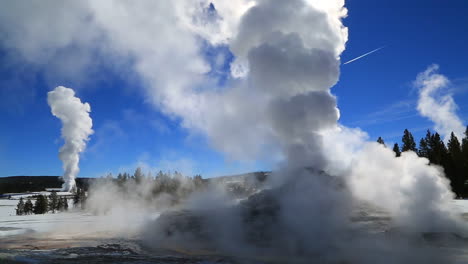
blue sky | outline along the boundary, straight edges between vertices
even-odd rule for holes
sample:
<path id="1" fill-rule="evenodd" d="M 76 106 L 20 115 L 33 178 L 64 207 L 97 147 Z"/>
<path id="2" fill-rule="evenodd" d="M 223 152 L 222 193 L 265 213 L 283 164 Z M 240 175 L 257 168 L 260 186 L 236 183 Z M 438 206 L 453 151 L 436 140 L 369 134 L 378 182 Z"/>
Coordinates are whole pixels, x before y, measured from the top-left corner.
<path id="1" fill-rule="evenodd" d="M 464 32 L 468 23 L 468 18 L 464 15 L 468 9 L 465 1 L 347 1 L 349 16 L 344 22 L 349 28 L 349 39 L 346 50 L 343 54 L 342 61 L 346 61 L 361 54 L 381 46 L 385 48 L 362 59 L 341 67 L 340 82 L 331 90 L 339 97 L 339 106 L 342 113 L 341 122 L 350 126 L 359 126 L 369 133 L 372 138 L 379 136 L 391 141 L 398 141 L 403 128 L 408 128 L 419 138 L 432 123 L 418 115 L 415 109 L 417 94 L 412 84 L 417 74 L 433 63 L 440 64 L 440 72 L 451 80 L 455 100 L 459 107 L 459 115 L 463 120 L 467 120 L 468 114 L 467 80 L 468 74 L 467 68 L 468 54 L 465 47 L 468 43 L 468 36 Z"/>
<path id="2" fill-rule="evenodd" d="M 157 111 L 139 91 L 141 85 L 131 73 L 114 70 L 113 66 L 105 64 L 105 58 L 96 58 L 96 66 L 92 73 L 93 77 L 86 80 L 50 76 L 46 72 L 47 65 L 26 65 L 14 63 L 5 49 L 0 51 L 0 176 L 21 175 L 61 175 L 62 169 L 57 154 L 62 142 L 60 138 L 60 121 L 51 115 L 46 98 L 48 91 L 59 85 L 74 88 L 81 99 L 91 104 L 95 134 L 91 136 L 86 152 L 82 154 L 80 165 L 82 177 L 96 177 L 108 172 L 131 171 L 139 164 L 146 164 L 155 169 L 177 169 L 190 174 L 200 173 L 206 177 L 271 168 L 263 162 L 237 162 L 212 149 L 206 138 L 188 132 L 180 126 L 180 120 Z M 434 63 L 440 64 L 440 72 L 451 80 L 455 100 L 459 107 L 459 115 L 465 122 L 468 118 L 468 37 L 466 33 L 468 6 L 464 0 L 444 1 L 376 1 L 350 0 L 346 3 L 349 13 L 343 24 L 349 28 L 349 38 L 346 49 L 342 55 L 342 62 L 346 61 L 379 47 L 386 46 L 381 50 L 347 65 L 342 65 L 340 81 L 331 91 L 337 95 L 341 116 L 341 123 L 350 127 L 359 127 L 368 133 L 373 141 L 380 135 L 388 142 L 399 141 L 403 130 L 407 128 L 419 139 L 433 123 L 419 116 L 415 108 L 417 93 L 412 84 L 418 74 Z M 219 85 L 223 85 L 228 65 L 223 65 L 221 72 L 211 73 L 219 76 Z M 206 50 L 206 56 L 211 57 L 210 50 Z"/>

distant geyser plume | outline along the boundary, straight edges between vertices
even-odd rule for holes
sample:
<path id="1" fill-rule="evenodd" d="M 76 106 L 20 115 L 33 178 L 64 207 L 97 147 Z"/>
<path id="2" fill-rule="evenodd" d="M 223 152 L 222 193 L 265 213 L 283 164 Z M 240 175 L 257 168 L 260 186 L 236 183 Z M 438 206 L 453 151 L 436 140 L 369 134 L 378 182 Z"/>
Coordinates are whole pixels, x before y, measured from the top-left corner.
<path id="1" fill-rule="evenodd" d="M 53 91 L 48 92 L 47 100 L 53 115 L 60 119 L 62 123 L 61 135 L 65 142 L 65 144 L 59 149 L 59 157 L 63 164 L 64 173 L 63 176 L 64 183 L 62 187 L 63 191 L 71 191 L 75 186 L 75 179 L 79 171 L 79 154 L 84 151 L 89 137 L 93 133 L 92 126 L 92 120 L 89 114 L 91 110 L 89 103 L 82 103 L 80 98 L 76 97 L 75 93 L 72 89 L 61 86 L 57 86 Z"/>

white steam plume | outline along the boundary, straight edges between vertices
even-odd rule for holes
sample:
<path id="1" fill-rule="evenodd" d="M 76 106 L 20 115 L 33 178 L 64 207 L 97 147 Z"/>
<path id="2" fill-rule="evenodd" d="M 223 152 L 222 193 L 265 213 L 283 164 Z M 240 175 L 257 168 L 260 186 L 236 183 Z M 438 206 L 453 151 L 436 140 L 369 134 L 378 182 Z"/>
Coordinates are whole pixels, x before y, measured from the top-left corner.
<path id="1" fill-rule="evenodd" d="M 236 158 L 257 158 L 258 154 L 279 152 L 275 142 L 269 105 L 280 97 L 286 100 L 297 94 L 312 91 L 326 91 L 337 81 L 339 69 L 337 59 L 344 49 L 348 30 L 341 24 L 341 18 L 346 16 L 343 0 L 323 1 L 253 1 L 245 0 L 221 1 L 193 0 L 163 2 L 157 1 L 140 1 L 136 3 L 121 1 L 82 1 L 74 3 L 60 3 L 50 0 L 37 5 L 33 3 L 11 2 L 0 11 L 0 34 L 5 36 L 3 46 L 24 61 L 34 64 L 47 64 L 50 76 L 77 74 L 79 79 L 92 66 L 98 53 L 108 61 L 129 62 L 130 66 L 144 81 L 144 92 L 150 102 L 167 115 L 181 117 L 182 125 L 193 132 L 208 135 L 214 147 Z M 238 85 L 230 83 L 228 88 L 220 90 L 206 74 L 212 69 L 202 55 L 204 46 L 200 38 L 213 45 L 228 45 L 237 58 L 231 66 L 238 65 L 247 73 L 253 64 L 272 63 L 297 77 L 297 82 L 291 78 L 277 78 L 274 67 L 264 68 L 272 70 L 262 71 L 258 67 Z M 209 3 L 214 3 L 217 15 L 210 15 Z M 278 53 L 282 48 L 287 48 L 288 52 Z M 52 19 L 49 13 L 60 14 Z M 276 78 L 270 82 L 261 78 Z M 269 52 L 277 57 L 267 58 Z M 324 66 L 320 66 L 315 61 L 322 61 Z M 286 89 L 284 85 L 291 85 L 291 90 Z M 254 85 L 245 85 L 252 80 Z M 314 30 L 310 30 L 310 25 L 314 25 Z"/>
<path id="2" fill-rule="evenodd" d="M 57 6 L 55 1 L 44 1 L 36 8 L 24 7 L 21 1 L 9 2 L 0 12 L 0 33 L 10 37 L 3 45 L 16 51 L 30 62 L 53 61 L 56 56 L 67 55 L 67 47 L 72 46 L 90 56 L 96 52 L 116 61 L 126 58 L 145 85 L 144 92 L 152 103 L 167 115 L 180 117 L 183 126 L 191 131 L 206 135 L 215 148 L 237 158 L 257 158 L 280 157 L 278 183 L 289 188 L 276 198 L 282 206 L 281 219 L 286 229 L 276 231 L 286 239 L 280 241 L 303 241 L 296 249 L 325 252 L 339 242 L 341 229 L 349 227 L 348 219 L 350 203 L 363 200 L 375 203 L 390 213 L 397 223 L 402 226 L 432 230 L 446 226 L 451 220 L 446 218 L 452 195 L 439 169 L 427 164 L 427 160 L 416 157 L 414 153 L 406 153 L 397 159 L 390 150 L 366 141 L 366 134 L 359 130 L 338 126 L 339 112 L 331 88 L 339 79 L 340 54 L 344 51 L 348 33 L 342 22 L 347 12 L 343 0 L 307 0 L 212 1 L 217 14 L 210 16 L 209 1 L 188 1 L 161 1 L 115 2 L 97 1 L 64 2 Z M 207 45 L 226 45 L 236 58 L 231 65 L 231 74 L 236 80 L 229 79 L 225 87 L 219 88 L 207 73 L 212 70 L 203 54 Z M 349 185 L 349 190 L 337 189 L 318 173 L 321 169 L 336 176 Z M 240 231 L 220 221 L 216 227 L 226 234 Z M 53 7 L 57 14 L 66 14 L 58 18 L 49 16 Z M 367 245 L 365 253 L 375 244 L 371 241 Z M 226 235 L 225 244 L 234 244 Z M 379 257 L 366 263 L 375 263 Z"/>
<path id="3" fill-rule="evenodd" d="M 63 164 L 64 173 L 63 176 L 64 183 L 62 187 L 64 191 L 71 191 L 75 186 L 75 179 L 79 171 L 79 154 L 84 151 L 89 137 L 93 133 L 92 126 L 92 120 L 89 115 L 91 109 L 89 103 L 82 103 L 78 97 L 75 97 L 75 93 L 72 89 L 61 86 L 59 86 L 48 93 L 47 101 L 51 109 L 52 114 L 61 120 L 62 124 L 61 133 L 65 143 L 60 149 L 59 153 L 59 157 Z"/>
<path id="4" fill-rule="evenodd" d="M 437 73 L 439 66 L 437 65 L 431 65 L 423 72 L 418 75 L 415 84 L 419 91 L 419 97 L 417 107 L 417 109 L 421 115 L 430 119 L 435 125 L 434 129 L 443 135 L 446 142 L 452 132 L 460 139 L 463 138 L 463 134 L 465 130 L 462 120 L 458 116 L 456 112 L 458 107 L 453 98 L 452 94 L 446 89 L 450 82 L 449 82 L 448 78 L 441 74 Z"/>
<path id="5" fill-rule="evenodd" d="M 392 150 L 374 142 L 364 143 L 364 148 L 356 153 L 349 172 L 348 181 L 355 197 L 373 203 L 377 202 L 378 206 L 390 213 L 399 227 L 408 228 L 414 231 L 446 231 L 455 229 L 454 222 L 455 216 L 451 209 L 454 196 L 450 189 L 448 179 L 444 176 L 443 169 L 438 166 L 429 166 L 429 160 L 425 158 L 419 158 L 416 153 L 409 151 L 402 153 L 401 157 L 397 158 Z"/>

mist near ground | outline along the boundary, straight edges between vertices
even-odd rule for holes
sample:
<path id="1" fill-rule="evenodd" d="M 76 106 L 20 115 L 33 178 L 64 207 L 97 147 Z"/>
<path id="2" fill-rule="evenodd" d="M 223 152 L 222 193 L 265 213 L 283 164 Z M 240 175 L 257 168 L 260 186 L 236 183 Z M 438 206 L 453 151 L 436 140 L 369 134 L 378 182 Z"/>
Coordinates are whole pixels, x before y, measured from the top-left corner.
<path id="1" fill-rule="evenodd" d="M 38 248 L 49 249 L 96 247 L 117 243 L 125 247 L 137 248 L 141 257 L 147 254 L 160 254 L 162 249 L 192 257 L 221 256 L 232 259 L 237 263 L 248 263 L 252 261 L 284 263 L 316 261 L 320 263 L 338 263 L 345 261 L 352 263 L 452 263 L 463 259 L 463 249 L 467 243 L 463 215 L 468 213 L 468 204 L 462 200 L 456 202 L 449 196 L 445 205 L 443 197 L 422 196 L 405 202 L 402 197 L 414 192 L 412 183 L 425 186 L 427 194 L 434 194 L 434 187 L 447 188 L 444 178 L 435 185 L 430 182 L 440 176 L 441 170 L 436 167 L 431 167 L 433 175 L 417 174 L 428 167 L 424 159 L 417 158 L 415 154 L 408 152 L 402 156 L 402 173 L 407 178 L 401 180 L 406 188 L 391 186 L 397 181 L 389 176 L 389 182 L 380 182 L 389 189 L 387 194 L 382 190 L 367 193 L 369 197 L 356 195 L 356 191 L 362 195 L 365 181 L 371 186 L 375 185 L 375 177 L 368 179 L 351 175 L 349 179 L 310 168 L 277 171 L 258 178 L 252 174 L 245 177 L 226 177 L 198 182 L 193 178 L 175 174 L 167 174 L 162 178 L 133 178 L 123 181 L 113 178 L 98 179 L 89 187 L 85 209 L 73 208 L 68 213 L 9 217 L 2 216 L 1 224 L 16 229 L 2 230 L 3 241 L 0 248 L 29 248 L 33 245 Z M 378 169 L 381 174 L 385 172 L 385 164 L 393 168 L 394 154 L 379 144 L 373 142 L 365 152 L 375 158 L 376 152 L 383 151 L 388 160 L 374 166 L 353 164 L 354 173 L 361 176 Z M 10 202 L 10 214 L 14 214 L 16 200 L 1 200 Z M 404 166 L 411 166 L 411 174 L 405 175 Z M 283 173 L 293 176 L 285 182 Z M 398 191 L 402 193 L 400 197 L 392 195 Z"/>

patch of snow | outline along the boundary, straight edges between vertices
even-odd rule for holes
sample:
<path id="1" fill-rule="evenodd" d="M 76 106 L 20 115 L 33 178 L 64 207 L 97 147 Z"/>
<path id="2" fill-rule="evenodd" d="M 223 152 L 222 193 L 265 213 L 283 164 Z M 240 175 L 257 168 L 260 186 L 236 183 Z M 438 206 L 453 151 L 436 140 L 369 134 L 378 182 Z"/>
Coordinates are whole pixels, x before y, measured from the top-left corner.
<path id="1" fill-rule="evenodd" d="M 35 196 L 40 195 L 48 196 L 51 195 L 52 192 L 46 191 L 42 191 L 40 192 L 22 193 L 6 193 L 2 196 L 6 197 L 10 196 L 10 200 L 18 200 L 21 198 L 25 199 L 26 198 Z M 69 192 L 56 192 L 58 196 L 66 196 L 70 197 L 74 195 L 73 193 Z"/>
<path id="2" fill-rule="evenodd" d="M 458 199 L 453 201 L 454 207 L 454 209 L 461 213 L 462 214 L 468 213 L 468 200 L 464 199 Z"/>
<path id="3" fill-rule="evenodd" d="M 25 234 L 44 234 L 48 237 L 102 237 L 111 237 L 122 236 L 126 237 L 134 235 L 144 223 L 158 218 L 160 214 L 159 212 L 148 213 L 143 211 L 139 212 L 132 212 L 128 211 L 124 213 L 120 212 L 117 214 L 110 213 L 106 215 L 94 215 L 84 211 L 78 210 L 74 210 L 71 205 L 73 202 L 69 199 L 70 209 L 66 212 L 49 213 L 38 215 L 27 215 L 17 216 L 15 209 L 19 200 L 0 199 L 0 239 L 14 235 Z"/>

